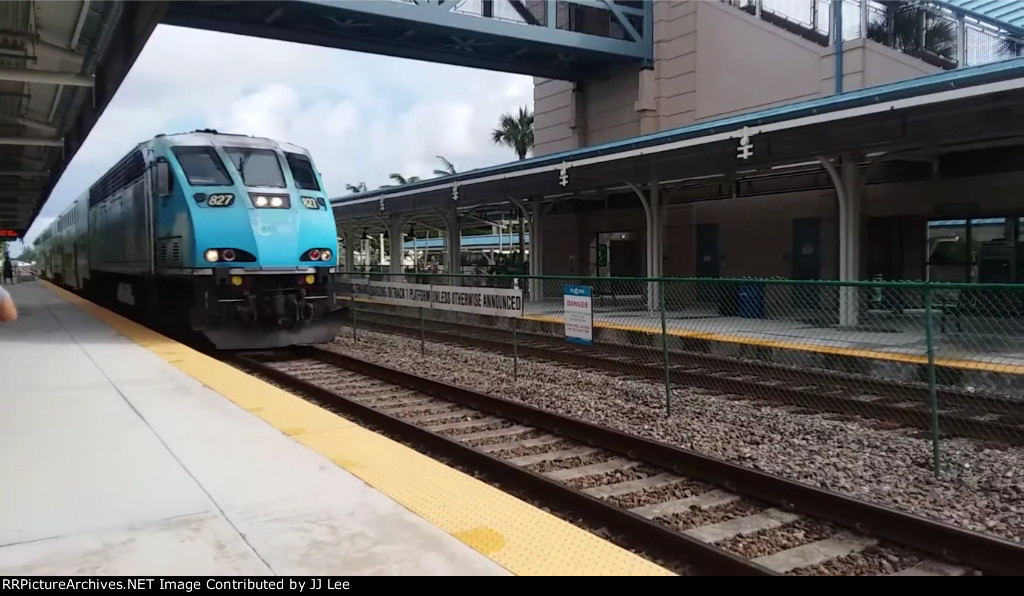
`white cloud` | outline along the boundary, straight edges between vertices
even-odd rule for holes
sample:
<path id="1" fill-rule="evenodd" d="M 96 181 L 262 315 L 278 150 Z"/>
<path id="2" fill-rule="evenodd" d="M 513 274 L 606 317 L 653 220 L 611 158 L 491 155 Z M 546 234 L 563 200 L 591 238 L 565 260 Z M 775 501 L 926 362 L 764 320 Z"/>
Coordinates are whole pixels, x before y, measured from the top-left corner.
<path id="1" fill-rule="evenodd" d="M 160 26 L 154 33 L 117 94 L 64 175 L 29 234 L 30 240 L 44 228 L 48 217 L 58 213 L 135 144 L 154 135 L 210 126 L 224 132 L 266 136 L 304 146 L 312 152 L 331 196 L 345 195 L 345 183 L 366 182 L 371 188 L 388 183 L 389 172 L 428 177 L 442 164 L 434 156 L 443 155 L 461 171 L 517 159 L 511 150 L 491 144 L 489 134 L 501 112 L 532 104 L 532 78 L 197 30 Z"/>

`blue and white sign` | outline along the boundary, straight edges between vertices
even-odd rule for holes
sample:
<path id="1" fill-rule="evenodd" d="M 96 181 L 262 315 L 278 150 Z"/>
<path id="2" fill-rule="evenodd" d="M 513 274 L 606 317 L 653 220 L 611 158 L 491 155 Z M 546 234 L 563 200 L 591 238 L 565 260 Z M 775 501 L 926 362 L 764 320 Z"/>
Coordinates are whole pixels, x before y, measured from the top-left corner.
<path id="1" fill-rule="evenodd" d="M 565 285 L 563 292 L 565 336 L 568 342 L 591 346 L 593 342 L 593 321 L 592 298 L 592 288 L 588 286 Z"/>

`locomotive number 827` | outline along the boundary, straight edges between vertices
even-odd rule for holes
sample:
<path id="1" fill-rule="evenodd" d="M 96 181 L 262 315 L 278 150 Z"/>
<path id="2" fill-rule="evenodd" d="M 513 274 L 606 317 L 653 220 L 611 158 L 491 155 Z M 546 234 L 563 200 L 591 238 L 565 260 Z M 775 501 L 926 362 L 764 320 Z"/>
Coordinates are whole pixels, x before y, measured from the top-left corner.
<path id="1" fill-rule="evenodd" d="M 231 205 L 234 201 L 235 198 L 233 194 L 216 194 L 208 196 L 207 203 L 211 206 L 223 207 Z"/>
<path id="2" fill-rule="evenodd" d="M 267 348 L 330 342 L 339 330 L 343 311 L 336 305 L 333 275 L 336 270 L 337 228 L 323 184 L 308 150 L 270 139 L 203 131 L 171 135 L 159 135 L 138 145 L 111 168 L 41 234 L 38 249 L 41 276 L 89 296 L 121 302 L 204 334 L 219 349 Z"/>

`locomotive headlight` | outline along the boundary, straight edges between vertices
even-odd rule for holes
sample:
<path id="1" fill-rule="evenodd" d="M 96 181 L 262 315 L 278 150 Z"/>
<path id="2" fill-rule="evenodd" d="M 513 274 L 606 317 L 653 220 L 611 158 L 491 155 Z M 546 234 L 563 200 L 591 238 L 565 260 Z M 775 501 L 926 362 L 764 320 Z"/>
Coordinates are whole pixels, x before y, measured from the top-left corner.
<path id="1" fill-rule="evenodd" d="M 328 261 L 331 259 L 332 255 L 331 251 L 327 249 L 326 249 L 321 252 L 321 253 L 320 257 L 322 261 Z"/>
<path id="2" fill-rule="evenodd" d="M 283 204 L 283 199 L 280 197 L 275 197 L 277 196 L 270 198 L 270 205 L 273 207 L 281 207 Z"/>
<path id="3" fill-rule="evenodd" d="M 205 257 L 207 261 L 212 262 L 217 262 L 219 259 L 219 252 L 215 249 L 210 249 L 205 252 Z"/>
<path id="4" fill-rule="evenodd" d="M 258 207 L 263 207 L 267 206 L 268 202 L 268 201 L 267 197 L 263 196 L 257 196 L 255 199 L 255 205 Z"/>

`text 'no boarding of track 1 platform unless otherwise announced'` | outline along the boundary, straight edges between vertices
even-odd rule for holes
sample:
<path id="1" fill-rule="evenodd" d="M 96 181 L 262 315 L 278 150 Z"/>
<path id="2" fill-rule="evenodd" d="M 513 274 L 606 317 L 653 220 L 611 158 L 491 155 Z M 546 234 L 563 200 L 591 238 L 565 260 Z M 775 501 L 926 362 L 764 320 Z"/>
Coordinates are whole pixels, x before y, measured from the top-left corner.
<path id="1" fill-rule="evenodd" d="M 69 577 L 57 578 L 0 578 L 0 590 L 9 591 L 84 590 L 163 590 L 183 592 L 230 590 L 254 590 L 304 592 L 331 590 L 350 590 L 350 581 L 326 577 L 280 578 L 255 579 L 249 578 L 234 579 L 230 578 L 128 578 L 82 579 Z"/>

